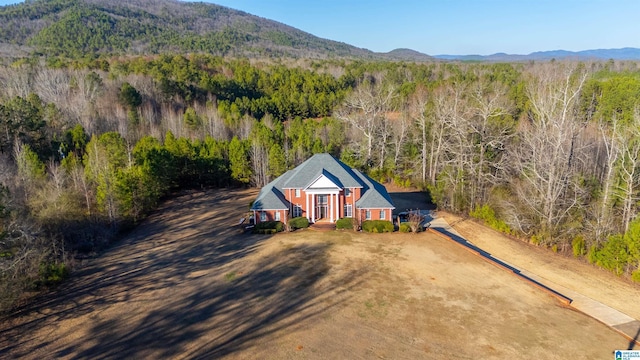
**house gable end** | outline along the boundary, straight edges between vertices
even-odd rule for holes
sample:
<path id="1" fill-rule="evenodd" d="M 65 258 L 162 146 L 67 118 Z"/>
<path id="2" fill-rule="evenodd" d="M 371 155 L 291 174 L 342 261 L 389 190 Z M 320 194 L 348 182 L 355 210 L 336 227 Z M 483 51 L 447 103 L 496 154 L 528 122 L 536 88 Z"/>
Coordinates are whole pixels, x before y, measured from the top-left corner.
<path id="1" fill-rule="evenodd" d="M 324 172 L 307 186 L 304 190 L 324 189 L 341 190 L 343 186 L 340 186 L 339 181 L 335 181 L 338 180 L 329 176 Z"/>

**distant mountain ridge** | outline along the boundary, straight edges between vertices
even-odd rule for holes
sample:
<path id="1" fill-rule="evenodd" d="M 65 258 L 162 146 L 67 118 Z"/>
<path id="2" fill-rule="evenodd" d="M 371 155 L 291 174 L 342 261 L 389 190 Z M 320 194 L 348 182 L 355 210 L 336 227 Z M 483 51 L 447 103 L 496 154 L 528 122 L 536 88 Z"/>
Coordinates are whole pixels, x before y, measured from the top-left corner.
<path id="1" fill-rule="evenodd" d="M 121 55 L 140 55 L 166 53 L 207 53 L 222 56 L 312 58 L 322 59 L 337 58 L 423 62 L 438 61 L 546 61 L 554 59 L 601 60 L 640 60 L 640 49 L 632 48 L 587 50 L 575 52 L 560 50 L 535 52 L 527 55 L 498 53 L 490 55 L 442 55 L 432 56 L 410 49 L 396 49 L 386 53 L 378 53 L 341 42 L 321 38 L 284 24 L 229 8 L 209 3 L 171 0 L 30 0 L 19 4 L 0 6 L 0 57 L 27 56 L 31 54 L 60 55 L 75 58 Z"/>
<path id="2" fill-rule="evenodd" d="M 0 6 L 0 55 L 25 55 L 33 52 L 48 55 L 62 55 L 73 58 L 104 55 L 127 55 L 156 54 L 166 52 L 189 53 L 203 52 L 224 56 L 262 57 L 349 58 L 373 60 L 395 60 L 428 61 L 434 60 L 427 55 L 408 50 L 397 50 L 387 53 L 378 53 L 341 42 L 320 38 L 287 25 L 229 8 L 209 3 L 185 2 L 172 0 L 33 0 L 14 5 Z"/>
<path id="3" fill-rule="evenodd" d="M 578 51 L 576 52 L 563 50 L 543 51 L 535 52 L 525 55 L 498 53 L 490 55 L 435 55 L 434 58 L 444 60 L 467 61 L 548 61 L 553 59 L 596 60 L 640 60 L 640 49 L 628 47 L 627 48 L 611 49 L 599 49 Z"/>

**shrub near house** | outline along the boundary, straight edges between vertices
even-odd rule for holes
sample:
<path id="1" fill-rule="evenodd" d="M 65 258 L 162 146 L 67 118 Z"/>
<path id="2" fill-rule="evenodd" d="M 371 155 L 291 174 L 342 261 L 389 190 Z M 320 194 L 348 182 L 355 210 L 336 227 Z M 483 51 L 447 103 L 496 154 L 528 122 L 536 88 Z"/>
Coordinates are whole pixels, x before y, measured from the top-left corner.
<path id="1" fill-rule="evenodd" d="M 355 223 L 352 218 L 341 218 L 343 219 L 339 219 L 336 223 L 336 229 L 341 230 L 350 230 L 354 229 L 355 225 Z"/>
<path id="2" fill-rule="evenodd" d="M 391 221 L 381 220 L 367 220 L 362 223 L 362 230 L 366 232 L 380 233 L 389 232 L 394 232 L 394 226 Z"/>
<path id="3" fill-rule="evenodd" d="M 254 231 L 255 233 L 264 234 L 275 234 L 275 233 L 283 231 L 285 227 L 284 223 L 283 223 L 279 221 L 267 221 L 269 222 L 264 222 L 260 223 L 255 226 Z"/>
<path id="4" fill-rule="evenodd" d="M 307 218 L 303 217 L 295 217 L 297 218 L 293 218 L 288 221 L 289 228 L 292 230 L 300 229 L 309 227 L 309 222 Z"/>

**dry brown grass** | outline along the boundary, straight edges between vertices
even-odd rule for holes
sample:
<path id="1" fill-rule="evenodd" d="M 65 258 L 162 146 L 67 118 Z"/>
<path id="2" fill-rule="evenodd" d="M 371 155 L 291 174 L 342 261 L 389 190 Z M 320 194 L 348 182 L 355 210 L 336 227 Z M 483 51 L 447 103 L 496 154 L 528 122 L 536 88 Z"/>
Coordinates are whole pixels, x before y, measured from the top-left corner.
<path id="1" fill-rule="evenodd" d="M 306 230 L 269 236 L 244 234 L 234 227 L 256 191 L 242 191 L 225 194 L 221 192 L 195 193 L 169 202 L 116 247 L 75 275 L 71 282 L 0 325 L 0 352 L 10 358 L 198 358 L 264 359 L 299 358 L 504 359 L 609 358 L 615 348 L 627 348 L 628 341 L 596 321 L 560 306 L 554 299 L 433 234 L 365 234 L 348 231 L 318 232 Z"/>

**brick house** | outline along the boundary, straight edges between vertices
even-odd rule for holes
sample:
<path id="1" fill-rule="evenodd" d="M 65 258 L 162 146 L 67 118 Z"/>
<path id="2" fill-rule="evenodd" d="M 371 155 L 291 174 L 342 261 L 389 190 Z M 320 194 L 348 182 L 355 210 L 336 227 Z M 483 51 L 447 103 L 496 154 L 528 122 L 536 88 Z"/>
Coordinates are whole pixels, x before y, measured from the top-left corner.
<path id="1" fill-rule="evenodd" d="M 288 171 L 265 186 L 258 195 L 251 208 L 256 223 L 267 221 L 279 221 L 286 223 L 289 218 L 304 216 L 312 223 L 321 221 L 334 222 L 341 218 L 348 217 L 355 218 L 358 223 L 367 220 L 392 220 L 393 203 L 385 187 L 361 172 L 346 165 L 329 154 L 324 153 L 314 155 L 294 169 Z"/>

